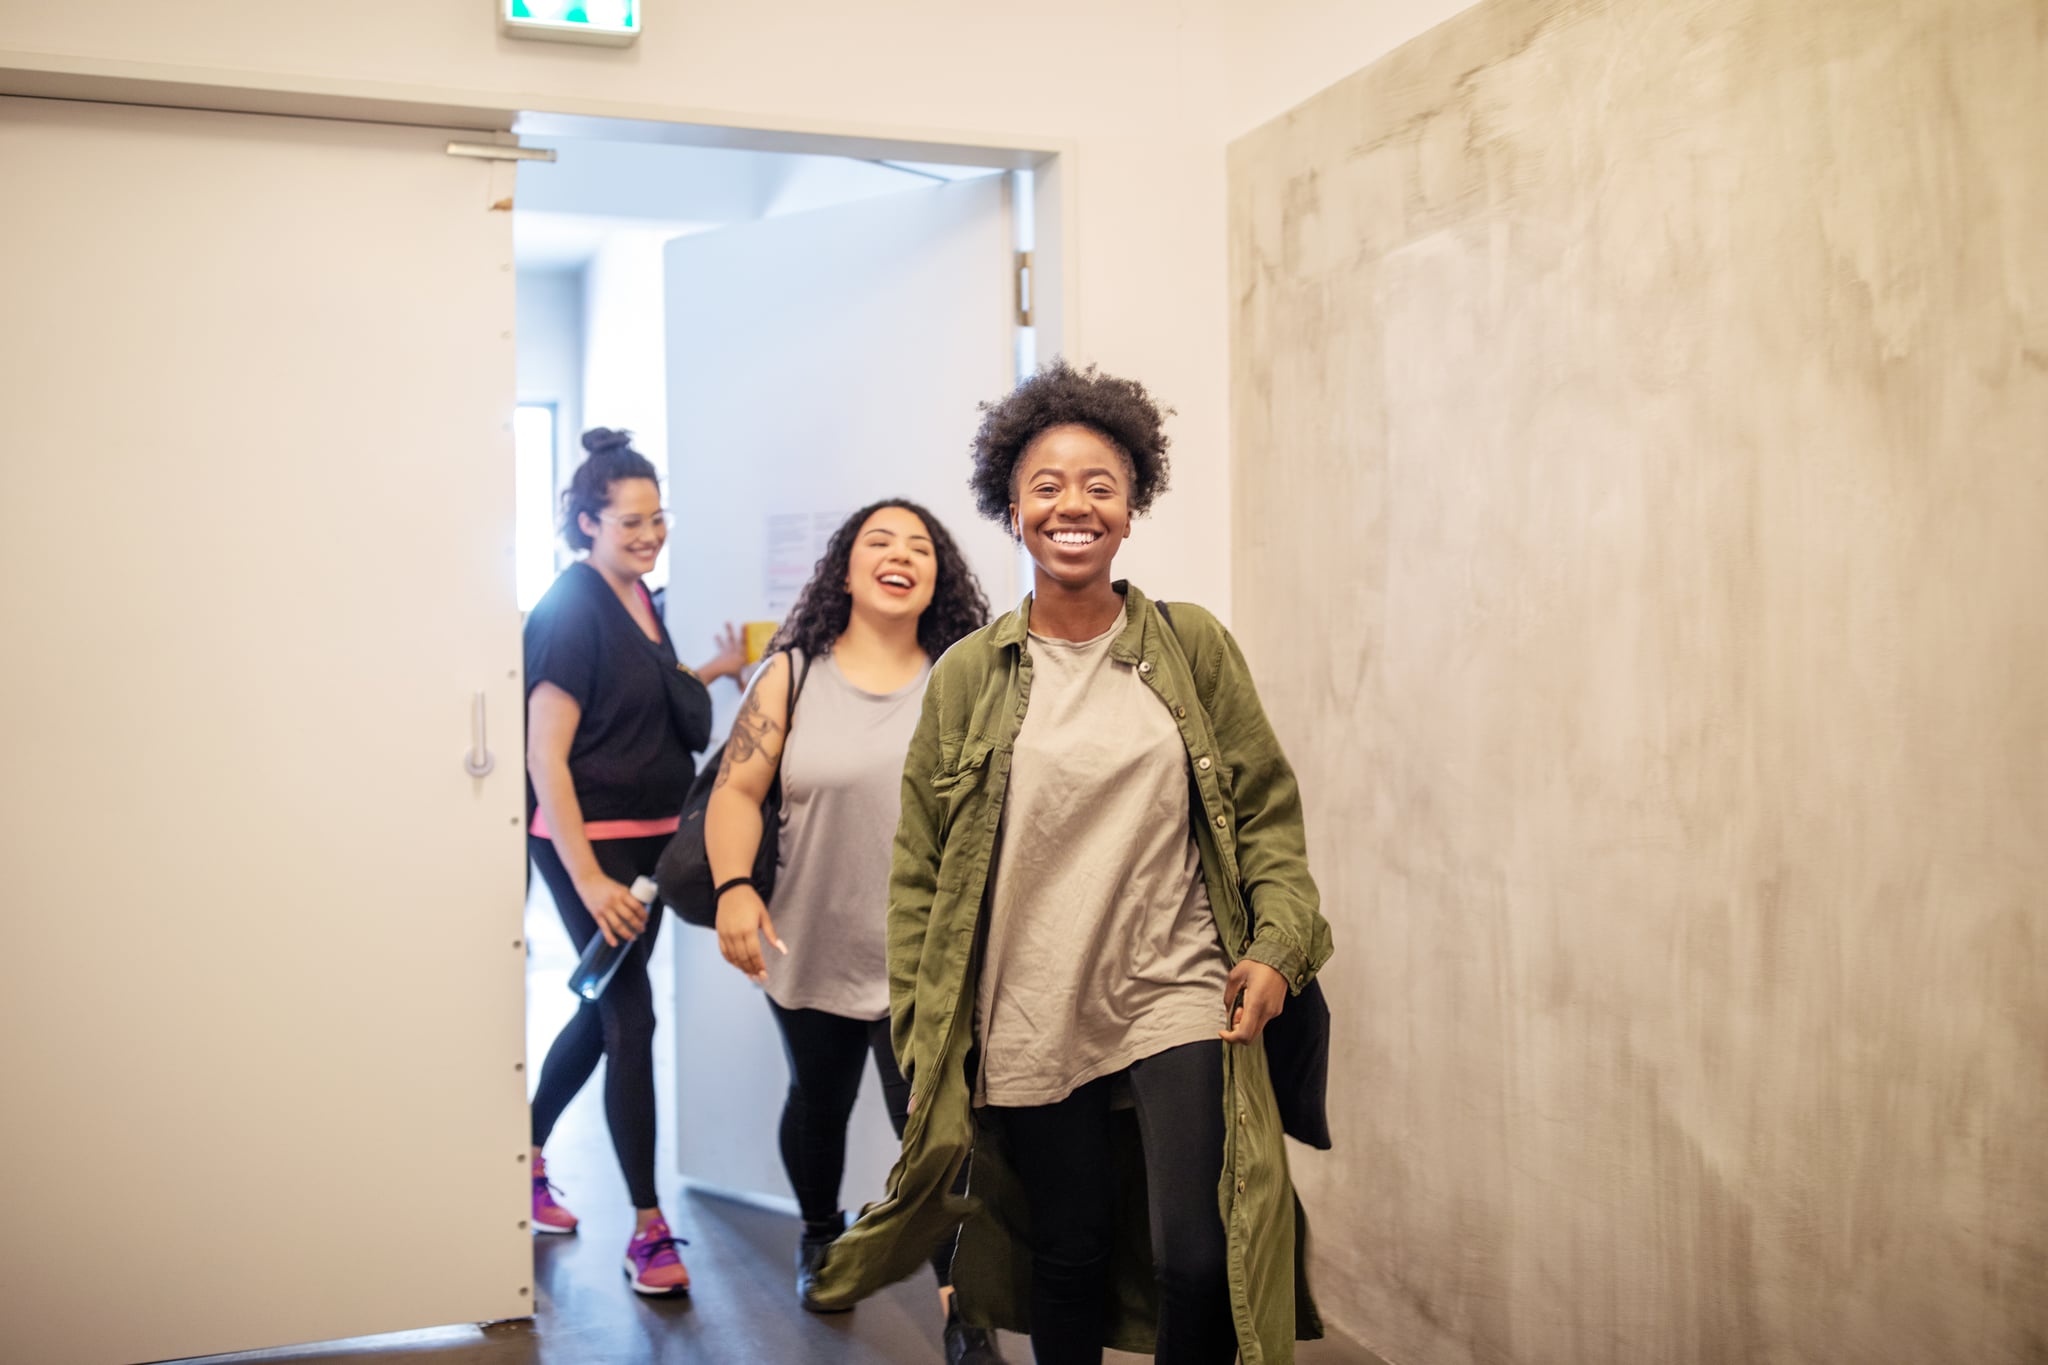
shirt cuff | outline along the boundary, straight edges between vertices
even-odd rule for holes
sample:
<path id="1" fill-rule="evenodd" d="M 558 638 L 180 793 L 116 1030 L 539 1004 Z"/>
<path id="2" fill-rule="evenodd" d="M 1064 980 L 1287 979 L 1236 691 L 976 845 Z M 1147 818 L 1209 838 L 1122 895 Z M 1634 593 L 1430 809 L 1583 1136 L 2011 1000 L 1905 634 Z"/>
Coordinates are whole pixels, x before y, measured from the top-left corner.
<path id="1" fill-rule="evenodd" d="M 1307 985 L 1313 974 L 1310 970 L 1307 956 L 1301 949 L 1283 940 L 1276 934 L 1261 934 L 1244 954 L 1245 958 L 1267 965 L 1280 973 L 1287 982 L 1290 994 L 1297 994 Z"/>

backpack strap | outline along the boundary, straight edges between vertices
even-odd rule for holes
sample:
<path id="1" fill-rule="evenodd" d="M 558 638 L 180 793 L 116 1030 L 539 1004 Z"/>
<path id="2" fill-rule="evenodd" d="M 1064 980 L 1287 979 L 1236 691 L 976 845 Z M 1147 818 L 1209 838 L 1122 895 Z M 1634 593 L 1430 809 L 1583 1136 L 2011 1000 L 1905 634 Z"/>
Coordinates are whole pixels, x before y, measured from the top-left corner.
<path id="1" fill-rule="evenodd" d="M 797 720 L 797 698 L 803 695 L 803 682 L 811 673 L 811 656 L 792 645 L 783 653 L 790 653 L 796 657 L 790 661 L 797 667 L 797 673 L 788 686 L 788 720 Z M 784 723 L 784 730 L 789 728 Z"/>
<path id="2" fill-rule="evenodd" d="M 1193 661 L 1189 655 L 1185 637 L 1181 635 L 1173 620 L 1169 604 L 1163 601 L 1154 601 L 1153 604 L 1157 609 L 1180 648 L 1182 654 L 1192 668 Z M 1199 682 L 1196 690 L 1199 698 Z"/>
<path id="3" fill-rule="evenodd" d="M 793 732 L 795 710 L 811 667 L 812 659 L 808 652 L 792 645 L 781 652 L 791 655 L 792 674 L 786 708 L 783 743 L 786 748 L 789 737 Z M 781 787 L 781 760 L 778 756 L 771 789 L 775 800 L 779 803 Z"/>
<path id="4" fill-rule="evenodd" d="M 791 646 L 786 652 L 793 656 L 792 663 L 794 671 L 786 709 L 785 726 L 785 743 L 787 734 L 793 729 L 794 711 L 810 670 L 812 660 L 807 651 Z"/>

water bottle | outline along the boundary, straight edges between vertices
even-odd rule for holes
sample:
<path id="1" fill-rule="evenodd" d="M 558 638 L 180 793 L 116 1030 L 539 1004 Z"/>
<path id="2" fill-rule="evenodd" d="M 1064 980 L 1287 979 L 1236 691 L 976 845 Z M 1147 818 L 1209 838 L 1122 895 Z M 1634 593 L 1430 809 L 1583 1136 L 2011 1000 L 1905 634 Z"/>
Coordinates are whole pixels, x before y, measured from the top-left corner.
<path id="1" fill-rule="evenodd" d="M 569 981 L 569 989 L 583 1000 L 595 1001 L 602 995 L 633 946 L 634 940 L 623 940 L 615 944 L 608 943 L 601 931 L 592 937 Z M 651 908 L 658 895 L 658 887 L 654 879 L 640 875 L 631 886 L 630 893 L 646 907 Z"/>

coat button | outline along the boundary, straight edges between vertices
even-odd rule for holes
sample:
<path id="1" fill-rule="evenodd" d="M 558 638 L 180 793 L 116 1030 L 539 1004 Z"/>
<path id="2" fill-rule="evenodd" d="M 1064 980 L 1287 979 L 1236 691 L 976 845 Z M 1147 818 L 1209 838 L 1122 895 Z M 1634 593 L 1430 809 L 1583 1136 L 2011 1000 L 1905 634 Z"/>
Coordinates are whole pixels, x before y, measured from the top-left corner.
<path id="1" fill-rule="evenodd" d="M 1138 666 L 1139 672 L 1144 675 L 1148 675 L 1152 670 L 1152 664 L 1148 661 L 1141 661 Z"/>
<path id="2" fill-rule="evenodd" d="M 1205 756 L 1199 760 L 1197 765 L 1200 770 L 1205 772 L 1211 769 L 1212 765 L 1212 761 L 1209 757 Z"/>
<path id="3" fill-rule="evenodd" d="M 1227 827 L 1227 817 L 1219 813 L 1214 819 L 1214 823 L 1219 829 Z"/>
<path id="4" fill-rule="evenodd" d="M 1174 711 L 1177 718 L 1185 719 L 1186 714 L 1186 708 L 1181 705 L 1176 705 Z"/>
<path id="5" fill-rule="evenodd" d="M 1238 1117 L 1241 1124 L 1248 1122 L 1248 1112 L 1244 1109 L 1240 1109 Z"/>
<path id="6" fill-rule="evenodd" d="M 1236 1183 L 1236 1191 L 1241 1195 L 1246 1192 L 1246 1182 L 1243 1178 L 1239 1178 Z"/>

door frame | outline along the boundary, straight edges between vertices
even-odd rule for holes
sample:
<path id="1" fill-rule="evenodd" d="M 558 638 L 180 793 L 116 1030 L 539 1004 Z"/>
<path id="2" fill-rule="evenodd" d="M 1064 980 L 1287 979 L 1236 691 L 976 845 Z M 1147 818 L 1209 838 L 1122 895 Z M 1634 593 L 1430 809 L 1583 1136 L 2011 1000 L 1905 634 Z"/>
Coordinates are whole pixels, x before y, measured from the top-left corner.
<path id="1" fill-rule="evenodd" d="M 952 129 L 890 126 L 639 102 L 550 97 L 516 107 L 497 94 L 457 88 L 101 59 L 0 48 L 0 95 L 466 129 L 489 135 L 541 134 L 649 141 L 704 147 L 985 166 L 1034 172 L 1032 292 L 1039 358 L 1082 352 L 1076 215 L 1067 209 L 1077 185 L 1077 144 L 1070 138 L 1028 134 L 966 134 Z"/>

